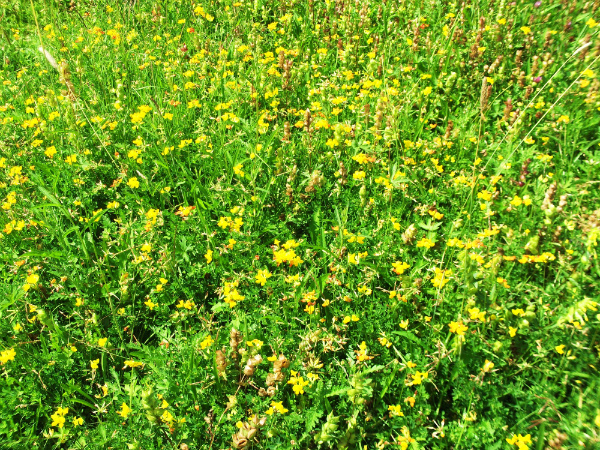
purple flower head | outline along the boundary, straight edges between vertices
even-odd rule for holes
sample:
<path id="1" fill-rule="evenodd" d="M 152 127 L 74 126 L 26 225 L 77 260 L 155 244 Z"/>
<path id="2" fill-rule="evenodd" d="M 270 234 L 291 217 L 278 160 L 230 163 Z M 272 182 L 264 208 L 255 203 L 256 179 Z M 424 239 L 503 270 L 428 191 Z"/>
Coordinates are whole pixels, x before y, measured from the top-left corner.
<path id="1" fill-rule="evenodd" d="M 535 2 L 534 6 L 535 8 L 539 8 L 541 6 L 542 2 L 539 0 Z"/>
<path id="2" fill-rule="evenodd" d="M 542 81 L 542 77 L 540 76 L 536 77 L 533 80 L 534 82 L 539 83 Z"/>

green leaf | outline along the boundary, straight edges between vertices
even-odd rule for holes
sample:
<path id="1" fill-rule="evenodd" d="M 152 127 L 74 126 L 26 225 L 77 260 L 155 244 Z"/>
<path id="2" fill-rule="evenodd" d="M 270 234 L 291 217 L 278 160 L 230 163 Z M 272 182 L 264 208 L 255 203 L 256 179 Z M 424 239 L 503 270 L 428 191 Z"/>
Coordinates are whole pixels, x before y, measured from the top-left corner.
<path id="1" fill-rule="evenodd" d="M 305 427 L 307 433 L 308 433 L 313 430 L 319 419 L 323 414 L 324 413 L 320 410 L 312 410 L 306 411 L 304 415 L 305 417 Z"/>
<path id="2" fill-rule="evenodd" d="M 427 224 L 420 222 L 418 224 L 418 226 L 425 230 L 430 231 L 435 231 L 440 228 L 443 223 L 439 222 L 432 223 L 429 220 Z"/>

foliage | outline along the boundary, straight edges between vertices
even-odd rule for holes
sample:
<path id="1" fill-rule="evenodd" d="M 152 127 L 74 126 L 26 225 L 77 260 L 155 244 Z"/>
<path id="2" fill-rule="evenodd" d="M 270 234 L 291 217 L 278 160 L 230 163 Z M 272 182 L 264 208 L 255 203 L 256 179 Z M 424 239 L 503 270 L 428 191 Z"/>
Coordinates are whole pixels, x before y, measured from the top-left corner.
<path id="1" fill-rule="evenodd" d="M 598 300 L 600 220 L 600 127 L 598 2 L 423 2 L 255 0 L 90 2 L 0 0 L 0 82 L 0 250 L 2 260 L 0 290 L 0 436 L 5 448 L 271 448 L 537 448 L 595 447 L 600 443 L 600 357 Z"/>

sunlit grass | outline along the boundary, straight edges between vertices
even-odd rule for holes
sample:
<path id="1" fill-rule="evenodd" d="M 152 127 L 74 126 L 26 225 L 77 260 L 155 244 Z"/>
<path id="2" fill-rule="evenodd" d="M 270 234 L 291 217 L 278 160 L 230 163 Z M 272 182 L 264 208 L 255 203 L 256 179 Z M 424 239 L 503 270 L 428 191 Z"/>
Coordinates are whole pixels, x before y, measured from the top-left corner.
<path id="1" fill-rule="evenodd" d="M 592 448 L 600 442 L 599 344 L 600 128 L 598 4 L 590 2 L 476 3 L 260 1 L 252 2 L 25 2 L 10 0 L 1 5 L 0 83 L 0 244 L 2 263 L 0 341 L 0 435 L 7 448 L 338 448 Z"/>

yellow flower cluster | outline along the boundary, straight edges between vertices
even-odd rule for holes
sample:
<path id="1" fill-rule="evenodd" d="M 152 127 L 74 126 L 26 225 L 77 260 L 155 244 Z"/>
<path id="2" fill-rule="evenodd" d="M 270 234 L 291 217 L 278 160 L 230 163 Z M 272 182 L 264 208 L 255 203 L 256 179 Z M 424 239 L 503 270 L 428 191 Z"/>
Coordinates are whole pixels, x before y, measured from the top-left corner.
<path id="1" fill-rule="evenodd" d="M 407 386 L 420 385 L 424 379 L 428 379 L 428 372 L 424 372 L 416 371 L 414 375 L 409 375 L 409 378 L 405 381 L 405 385 Z"/>
<path id="2" fill-rule="evenodd" d="M 452 275 L 452 270 L 450 269 L 446 270 L 442 270 L 436 267 L 435 270 L 435 275 L 433 279 L 432 280 L 432 284 L 437 288 L 442 289 L 449 281 L 449 279 Z"/>
<path id="3" fill-rule="evenodd" d="M 58 428 L 63 428 L 66 420 L 65 417 L 68 413 L 69 412 L 69 408 L 65 408 L 59 407 L 55 413 L 51 415 L 52 422 L 51 426 L 58 426 Z"/>
<path id="4" fill-rule="evenodd" d="M 304 393 L 304 387 L 308 385 L 310 381 L 305 381 L 303 378 L 298 376 L 298 372 L 292 370 L 291 373 L 291 377 L 287 384 L 291 384 L 293 386 L 292 388 L 295 394 L 299 395 Z"/>
<path id="5" fill-rule="evenodd" d="M 9 348 L 11 349 L 3 350 L 0 354 L 0 364 L 4 365 L 5 364 L 9 361 L 13 361 L 16 354 L 14 348 Z"/>
<path id="6" fill-rule="evenodd" d="M 462 323 L 462 321 L 458 322 L 452 322 L 449 324 L 449 328 L 451 333 L 454 333 L 460 336 L 463 336 L 464 334 L 468 329 L 468 327 Z"/>
<path id="7" fill-rule="evenodd" d="M 283 414 L 287 413 L 289 410 L 282 406 L 283 401 L 277 402 L 273 401 L 272 403 L 271 401 L 271 407 L 265 412 L 267 415 L 271 415 L 275 413 L 273 412 L 279 412 L 277 413 Z"/>
<path id="8" fill-rule="evenodd" d="M 244 300 L 245 296 L 240 295 L 237 289 L 239 283 L 237 280 L 232 282 L 225 282 L 224 289 L 223 288 L 224 302 L 226 303 L 232 308 L 240 301 Z"/>
<path id="9" fill-rule="evenodd" d="M 219 221 L 217 225 L 223 229 L 229 228 L 231 232 L 240 232 L 241 227 L 243 224 L 242 218 L 238 217 L 232 220 L 231 217 L 226 216 L 220 217 Z"/>
<path id="10" fill-rule="evenodd" d="M 266 269 L 262 269 L 264 270 L 259 270 L 255 278 L 256 282 L 262 286 L 266 284 L 267 279 L 271 277 L 273 275 Z"/>
<path id="11" fill-rule="evenodd" d="M 130 115 L 132 124 L 138 124 L 142 123 L 143 120 L 147 114 L 149 112 L 153 109 L 152 108 L 146 105 L 142 105 L 138 107 L 138 111 Z"/>
<path id="12" fill-rule="evenodd" d="M 405 271 L 407 269 L 411 266 L 406 263 L 406 262 L 397 261 L 397 262 L 392 263 L 393 269 L 394 272 L 398 275 L 402 275 Z"/>
<path id="13" fill-rule="evenodd" d="M 283 262 L 287 262 L 290 266 L 297 266 L 303 262 L 305 262 L 295 253 L 294 249 L 300 245 L 293 240 L 289 240 L 279 248 L 279 241 L 275 241 L 275 245 L 277 249 L 273 249 L 274 255 L 274 260 L 278 265 Z"/>
<path id="14" fill-rule="evenodd" d="M 389 415 L 390 417 L 394 417 L 395 416 L 400 417 L 404 416 L 404 415 L 401 409 L 401 405 L 389 405 L 388 407 L 388 411 L 390 411 Z"/>
<path id="15" fill-rule="evenodd" d="M 554 255 L 548 252 L 545 252 L 539 255 L 524 255 L 518 260 L 520 264 L 533 263 L 545 263 L 549 261 L 553 261 L 557 258 Z"/>
<path id="16" fill-rule="evenodd" d="M 363 341 L 359 346 L 359 350 L 355 352 L 357 356 L 357 361 L 361 362 L 370 360 L 374 358 L 374 356 L 372 356 L 368 355 L 368 350 L 367 345 L 365 341 Z"/>
<path id="17" fill-rule="evenodd" d="M 510 438 L 505 439 L 509 444 L 517 446 L 518 450 L 528 450 L 529 448 L 529 444 L 531 444 L 531 438 L 530 434 L 523 436 L 521 434 L 517 435 L 512 434 L 514 435 Z"/>

